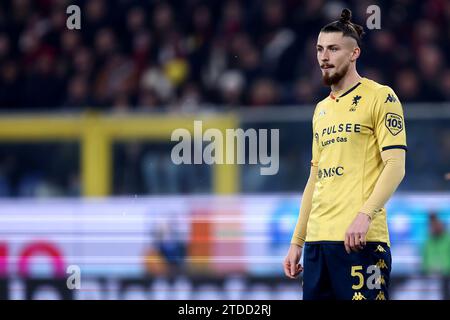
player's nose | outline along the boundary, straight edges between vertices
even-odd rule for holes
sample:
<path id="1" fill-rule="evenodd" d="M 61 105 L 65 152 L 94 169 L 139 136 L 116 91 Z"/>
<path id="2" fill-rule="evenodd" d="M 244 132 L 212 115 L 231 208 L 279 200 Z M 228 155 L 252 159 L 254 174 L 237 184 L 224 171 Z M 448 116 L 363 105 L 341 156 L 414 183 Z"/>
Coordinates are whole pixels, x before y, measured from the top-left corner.
<path id="1" fill-rule="evenodd" d="M 319 58 L 321 62 L 322 63 L 329 62 L 329 58 L 328 55 L 326 55 L 322 54 Z"/>

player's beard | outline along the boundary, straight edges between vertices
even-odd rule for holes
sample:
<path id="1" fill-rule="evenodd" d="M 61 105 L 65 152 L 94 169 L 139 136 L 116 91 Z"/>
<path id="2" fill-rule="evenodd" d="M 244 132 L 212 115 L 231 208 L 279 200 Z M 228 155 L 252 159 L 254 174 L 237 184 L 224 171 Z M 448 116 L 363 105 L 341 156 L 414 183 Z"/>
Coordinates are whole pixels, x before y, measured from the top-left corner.
<path id="1" fill-rule="evenodd" d="M 345 76 L 348 71 L 349 67 L 349 64 L 345 65 L 344 65 L 341 70 L 337 71 L 331 75 L 327 72 L 323 73 L 323 83 L 328 86 L 330 86 L 339 83 L 340 80 Z"/>

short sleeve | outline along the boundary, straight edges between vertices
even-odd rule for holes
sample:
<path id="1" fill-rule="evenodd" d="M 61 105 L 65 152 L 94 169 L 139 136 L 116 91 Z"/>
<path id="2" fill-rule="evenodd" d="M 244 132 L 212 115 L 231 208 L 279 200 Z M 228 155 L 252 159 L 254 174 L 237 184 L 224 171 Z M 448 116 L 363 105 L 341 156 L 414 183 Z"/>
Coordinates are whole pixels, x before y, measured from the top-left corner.
<path id="1" fill-rule="evenodd" d="M 390 149 L 397 148 L 407 150 L 406 135 L 406 130 L 402 105 L 395 93 L 389 86 L 383 86 L 376 94 L 373 112 L 374 130 L 377 139 L 380 152 Z"/>

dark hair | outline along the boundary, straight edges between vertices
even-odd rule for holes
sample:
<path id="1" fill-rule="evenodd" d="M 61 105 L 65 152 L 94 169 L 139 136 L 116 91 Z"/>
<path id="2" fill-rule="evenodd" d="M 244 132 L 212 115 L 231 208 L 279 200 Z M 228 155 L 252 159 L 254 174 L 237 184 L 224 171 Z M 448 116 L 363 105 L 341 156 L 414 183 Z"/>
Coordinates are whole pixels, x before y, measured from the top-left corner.
<path id="1" fill-rule="evenodd" d="M 342 32 L 344 36 L 351 37 L 356 40 L 358 46 L 361 46 L 361 39 L 364 34 L 363 27 L 357 24 L 351 23 L 352 14 L 349 9 L 346 8 L 342 10 L 340 19 L 330 23 L 325 26 L 321 29 L 321 32 Z"/>

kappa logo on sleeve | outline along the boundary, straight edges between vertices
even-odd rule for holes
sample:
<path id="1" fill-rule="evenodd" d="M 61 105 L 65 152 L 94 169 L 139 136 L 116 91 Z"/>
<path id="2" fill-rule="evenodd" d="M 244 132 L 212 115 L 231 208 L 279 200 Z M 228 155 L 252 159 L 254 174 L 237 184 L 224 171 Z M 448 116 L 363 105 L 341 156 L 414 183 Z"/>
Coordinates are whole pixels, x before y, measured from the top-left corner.
<path id="1" fill-rule="evenodd" d="M 392 94 L 388 94 L 384 103 L 390 102 L 394 102 L 393 103 L 397 102 L 397 101 L 396 97 Z"/>
<path id="2" fill-rule="evenodd" d="M 404 125 L 403 124 L 403 117 L 397 114 L 393 113 L 387 113 L 386 116 L 385 120 L 385 124 L 388 129 L 392 135 L 396 135 L 400 133 L 403 129 Z"/>

